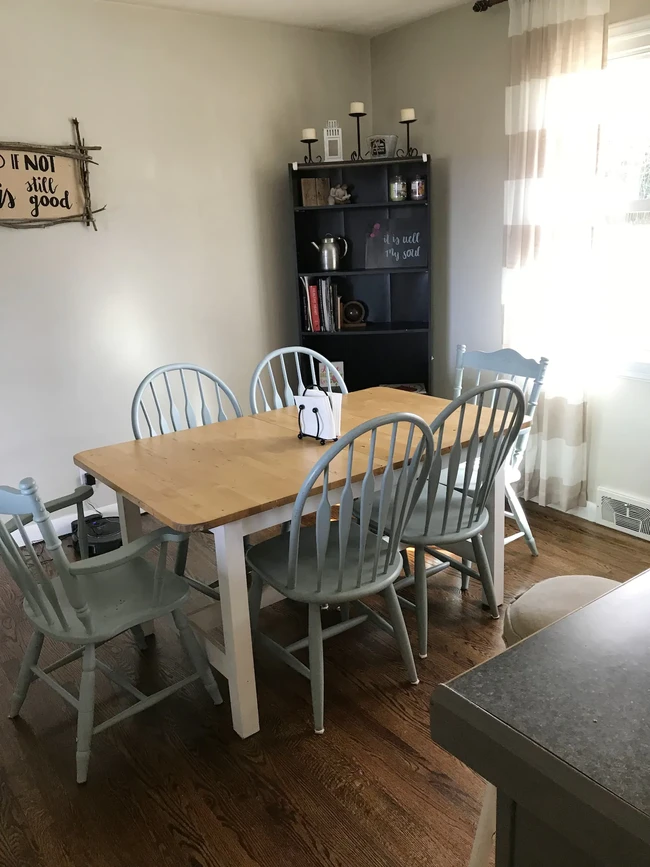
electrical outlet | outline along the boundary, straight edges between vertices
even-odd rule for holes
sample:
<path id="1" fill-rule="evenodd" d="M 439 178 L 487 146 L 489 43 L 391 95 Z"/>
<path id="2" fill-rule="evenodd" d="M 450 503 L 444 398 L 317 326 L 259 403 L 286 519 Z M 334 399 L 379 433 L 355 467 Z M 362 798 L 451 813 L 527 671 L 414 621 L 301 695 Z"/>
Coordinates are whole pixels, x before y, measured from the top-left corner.
<path id="1" fill-rule="evenodd" d="M 93 486 L 97 484 L 95 477 L 81 468 L 78 468 L 78 484 L 82 486 L 88 485 Z"/>

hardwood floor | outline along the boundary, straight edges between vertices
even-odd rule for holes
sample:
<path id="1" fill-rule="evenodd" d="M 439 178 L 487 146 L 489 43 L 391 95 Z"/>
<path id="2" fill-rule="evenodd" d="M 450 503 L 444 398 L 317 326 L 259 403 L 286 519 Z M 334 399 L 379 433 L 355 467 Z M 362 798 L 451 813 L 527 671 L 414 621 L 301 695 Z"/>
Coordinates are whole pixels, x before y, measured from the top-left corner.
<path id="1" fill-rule="evenodd" d="M 429 658 L 419 662 L 420 686 L 408 686 L 395 646 L 387 635 L 367 624 L 326 644 L 326 733 L 319 737 L 312 733 L 308 682 L 281 663 L 261 658 L 257 665 L 262 732 L 243 742 L 232 732 L 227 703 L 216 709 L 197 684 L 94 739 L 89 782 L 84 788 L 74 782 L 74 712 L 41 682 L 33 685 L 19 721 L 0 720 L 0 867 L 225 867 L 309 867 L 315 865 L 370 867 L 457 867 L 467 862 L 484 786 L 478 777 L 432 743 L 428 731 L 428 702 L 434 686 L 502 650 L 500 626 L 481 610 L 478 587 L 461 596 L 458 577 L 447 571 L 434 579 L 430 591 Z M 598 574 L 624 581 L 650 565 L 649 544 L 549 510 L 530 507 L 530 517 L 541 555 L 533 559 L 521 540 L 508 547 L 506 589 L 508 600 L 546 576 L 571 573 Z M 166 684 L 189 669 L 172 628 L 160 623 L 155 644 L 141 654 L 127 634 L 99 650 L 99 655 L 123 667 L 143 691 Z M 0 568 L 0 704 L 6 708 L 30 631 L 13 584 Z M 266 627 L 293 633 L 303 627 L 304 612 L 282 602 L 265 613 Z M 212 575 L 211 536 L 193 538 L 189 564 L 193 574 Z M 98 720 L 129 703 L 104 678 L 98 678 Z M 57 674 L 66 687 L 78 683 L 77 663 Z M 45 661 L 57 658 L 53 646 L 46 641 Z M 414 617 L 407 613 L 408 630 L 414 635 Z"/>

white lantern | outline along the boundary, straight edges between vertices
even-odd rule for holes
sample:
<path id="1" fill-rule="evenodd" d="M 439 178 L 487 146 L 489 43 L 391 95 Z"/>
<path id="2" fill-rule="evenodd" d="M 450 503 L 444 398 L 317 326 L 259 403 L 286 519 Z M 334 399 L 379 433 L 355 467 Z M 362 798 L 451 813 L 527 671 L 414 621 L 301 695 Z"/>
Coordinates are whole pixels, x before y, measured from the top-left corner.
<path id="1" fill-rule="evenodd" d="M 336 120 L 329 120 L 323 131 L 324 155 L 324 162 L 340 161 L 343 159 L 342 138 L 342 132 Z"/>

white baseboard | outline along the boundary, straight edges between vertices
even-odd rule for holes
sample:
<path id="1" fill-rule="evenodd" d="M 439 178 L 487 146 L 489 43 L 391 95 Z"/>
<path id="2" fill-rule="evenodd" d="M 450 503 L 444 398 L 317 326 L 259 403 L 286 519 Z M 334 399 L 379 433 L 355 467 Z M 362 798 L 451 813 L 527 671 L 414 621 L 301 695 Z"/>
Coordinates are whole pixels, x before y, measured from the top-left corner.
<path id="1" fill-rule="evenodd" d="M 52 515 L 52 523 L 57 534 L 60 538 L 69 535 L 72 530 L 71 525 L 73 521 L 77 520 L 77 510 L 69 512 Z M 117 503 L 113 503 L 101 507 L 97 510 L 85 504 L 85 512 L 86 516 L 91 516 L 99 511 L 103 517 L 116 517 L 118 513 Z M 39 542 L 43 541 L 42 536 L 36 523 L 30 523 L 26 528 L 29 537 L 32 542 Z M 23 540 L 16 531 L 13 535 L 17 545 L 24 546 Z"/>
<path id="2" fill-rule="evenodd" d="M 586 505 L 569 511 L 569 514 L 571 514 L 595 523 L 599 523 L 597 515 L 597 504 L 589 500 Z"/>

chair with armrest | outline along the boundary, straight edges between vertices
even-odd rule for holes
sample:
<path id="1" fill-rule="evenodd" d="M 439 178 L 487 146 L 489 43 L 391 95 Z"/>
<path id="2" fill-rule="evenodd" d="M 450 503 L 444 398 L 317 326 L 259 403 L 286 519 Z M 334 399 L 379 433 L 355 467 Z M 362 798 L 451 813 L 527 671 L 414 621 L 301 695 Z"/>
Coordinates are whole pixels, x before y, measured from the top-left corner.
<path id="1" fill-rule="evenodd" d="M 68 561 L 33 479 L 23 479 L 18 489 L 0 487 L 0 515 L 11 516 L 19 531 L 24 525 L 19 515 L 33 515 L 52 560 L 53 576 L 47 575 L 30 542 L 23 547 L 24 556 L 5 524 L 0 521 L 0 556 L 24 597 L 24 610 L 34 629 L 17 680 L 10 708 L 10 718 L 18 716 L 34 678 L 41 679 L 77 710 L 77 782 L 82 783 L 87 779 L 92 735 L 151 706 L 200 677 L 216 705 L 222 700 L 207 660 L 182 610 L 189 593 L 185 579 L 166 568 L 168 543 L 181 543 L 187 536 L 162 528 L 112 552 L 75 563 Z M 96 648 L 124 632 L 166 614 L 171 614 L 196 673 L 150 696 L 145 695 L 131 684 L 128 679 L 96 658 Z M 136 703 L 107 721 L 94 725 L 95 673 L 97 669 L 136 699 Z M 78 698 L 69 693 L 50 673 L 76 659 L 82 659 L 82 673 Z M 77 648 L 46 668 L 40 668 L 38 663 L 45 636 Z M 160 549 L 156 564 L 149 562 L 143 555 L 158 545 Z"/>
<path id="2" fill-rule="evenodd" d="M 457 348 L 454 397 L 459 397 L 462 392 L 465 374 L 468 369 L 474 371 L 473 382 L 474 386 L 478 386 L 485 375 L 492 379 L 512 381 L 520 385 L 526 397 L 526 415 L 532 423 L 538 404 L 549 361 L 545 356 L 538 361 L 526 358 L 511 348 L 506 348 L 491 352 L 467 351 L 466 346 L 461 344 Z M 510 511 L 506 512 L 506 517 L 514 518 L 519 528 L 517 532 L 506 537 L 505 544 L 524 538 L 533 555 L 538 556 L 537 547 L 523 507 L 513 487 L 521 477 L 521 466 L 532 428 L 528 427 L 521 430 L 509 456 L 506 470 L 505 491 Z"/>

